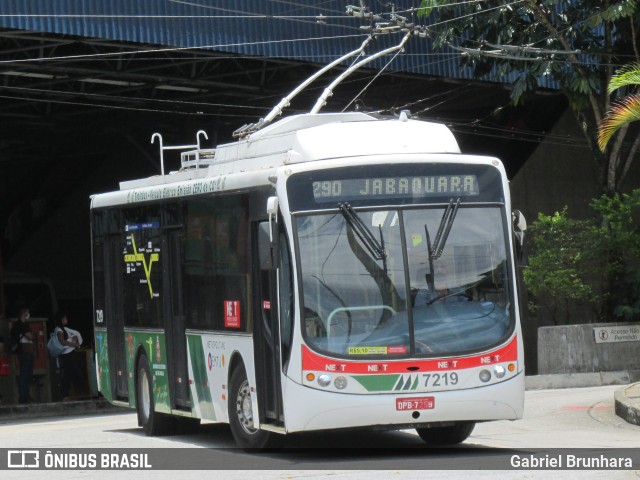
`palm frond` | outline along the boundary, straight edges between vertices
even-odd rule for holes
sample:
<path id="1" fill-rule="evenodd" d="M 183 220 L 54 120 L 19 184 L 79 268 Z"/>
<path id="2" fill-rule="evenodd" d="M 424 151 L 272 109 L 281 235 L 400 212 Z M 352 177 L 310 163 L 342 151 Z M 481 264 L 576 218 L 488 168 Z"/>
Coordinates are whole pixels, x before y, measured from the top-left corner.
<path id="1" fill-rule="evenodd" d="M 598 133 L 598 143 L 600 150 L 604 152 L 609 141 L 618 129 L 623 125 L 630 122 L 640 120 L 640 95 L 630 95 L 613 104 L 607 113 L 600 125 Z"/>
<path id="2" fill-rule="evenodd" d="M 640 63 L 634 63 L 626 66 L 617 71 L 612 77 L 608 87 L 608 94 L 624 86 L 633 85 L 640 85 Z"/>

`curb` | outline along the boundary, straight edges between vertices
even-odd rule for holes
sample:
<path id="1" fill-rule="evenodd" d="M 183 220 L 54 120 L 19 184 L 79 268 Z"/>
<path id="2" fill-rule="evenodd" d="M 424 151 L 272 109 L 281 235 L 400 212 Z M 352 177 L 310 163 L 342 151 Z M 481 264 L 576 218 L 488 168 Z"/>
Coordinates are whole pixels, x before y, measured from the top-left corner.
<path id="1" fill-rule="evenodd" d="M 614 395 L 615 405 L 615 412 L 617 416 L 623 419 L 628 423 L 640 426 L 640 382 L 617 390 Z"/>
<path id="2" fill-rule="evenodd" d="M 628 423 L 640 426 L 640 382 L 640 370 L 630 370 L 626 371 L 585 373 L 552 374 L 531 376 L 525 377 L 525 386 L 526 390 L 577 388 L 613 385 L 624 385 L 624 387 L 616 390 L 614 394 L 615 414 Z"/>
<path id="3" fill-rule="evenodd" d="M 72 401 L 66 402 L 36 403 L 25 405 L 12 405 L 0 406 L 0 423 L 7 420 L 26 419 L 30 419 L 48 417 L 71 416 L 91 414 L 114 413 L 128 412 L 130 410 L 114 406 L 103 399 L 97 399 L 95 400 Z"/>

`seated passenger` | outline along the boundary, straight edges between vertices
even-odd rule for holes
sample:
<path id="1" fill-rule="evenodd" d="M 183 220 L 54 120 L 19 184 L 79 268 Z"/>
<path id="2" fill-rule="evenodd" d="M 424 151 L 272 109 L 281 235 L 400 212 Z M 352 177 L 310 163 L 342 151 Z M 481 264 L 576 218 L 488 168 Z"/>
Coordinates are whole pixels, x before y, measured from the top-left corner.
<path id="1" fill-rule="evenodd" d="M 427 288 L 422 288 L 418 290 L 414 302 L 414 307 L 429 305 L 436 303 L 450 303 L 470 300 L 470 298 L 463 288 L 455 287 L 450 287 L 450 284 L 455 283 L 449 275 L 447 264 L 438 261 L 434 267 L 434 278 L 435 290 L 432 291 Z"/>

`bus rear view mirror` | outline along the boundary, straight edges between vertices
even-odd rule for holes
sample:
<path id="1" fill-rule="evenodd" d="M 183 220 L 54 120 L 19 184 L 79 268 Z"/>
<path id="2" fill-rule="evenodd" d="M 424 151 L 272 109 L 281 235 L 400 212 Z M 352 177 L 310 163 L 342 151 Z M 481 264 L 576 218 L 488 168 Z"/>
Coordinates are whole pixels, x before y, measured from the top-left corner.
<path id="1" fill-rule="evenodd" d="M 517 258 L 520 263 L 522 263 L 524 259 L 524 240 L 525 232 L 527 229 L 527 225 L 526 220 L 523 214 L 518 210 L 514 210 L 512 213 L 513 226 L 513 230 L 515 239 L 515 246 Z"/>

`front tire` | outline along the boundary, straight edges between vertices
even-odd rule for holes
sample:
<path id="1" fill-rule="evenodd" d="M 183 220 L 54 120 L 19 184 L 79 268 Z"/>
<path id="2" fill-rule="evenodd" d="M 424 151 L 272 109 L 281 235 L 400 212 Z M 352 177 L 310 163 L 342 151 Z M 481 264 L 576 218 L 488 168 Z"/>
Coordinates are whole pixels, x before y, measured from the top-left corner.
<path id="1" fill-rule="evenodd" d="M 138 420 L 138 424 L 143 427 L 144 433 L 148 436 L 156 436 L 170 433 L 173 425 L 173 419 L 171 415 L 156 412 L 153 391 L 153 378 L 151 375 L 148 361 L 146 356 L 142 355 L 139 360 L 138 364 L 136 388 L 136 401 Z"/>
<path id="2" fill-rule="evenodd" d="M 275 434 L 260 429 L 256 427 L 256 418 L 252 403 L 252 394 L 245 370 L 243 366 L 238 366 L 233 370 L 230 380 L 228 407 L 229 422 L 232 435 L 236 443 L 241 447 L 247 449 L 260 449 L 277 447 L 278 439 Z"/>
<path id="3" fill-rule="evenodd" d="M 420 428 L 416 428 L 418 435 L 428 444 L 435 446 L 457 445 L 465 441 L 471 434 L 475 426 L 475 422 L 458 422 L 451 426 L 439 426 Z"/>

